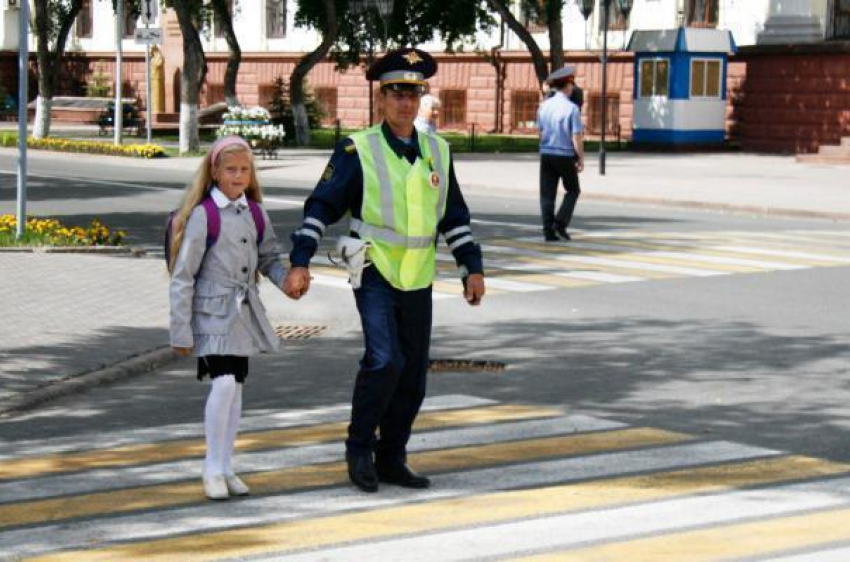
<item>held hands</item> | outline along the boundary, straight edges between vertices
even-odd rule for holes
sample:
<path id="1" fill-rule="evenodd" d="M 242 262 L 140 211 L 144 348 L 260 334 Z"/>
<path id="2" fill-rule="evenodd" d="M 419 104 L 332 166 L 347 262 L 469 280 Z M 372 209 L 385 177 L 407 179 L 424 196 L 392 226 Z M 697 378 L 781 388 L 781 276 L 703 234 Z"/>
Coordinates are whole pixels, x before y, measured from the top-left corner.
<path id="1" fill-rule="evenodd" d="M 305 267 L 292 267 L 288 272 L 283 282 L 282 288 L 285 294 L 291 299 L 298 300 L 308 292 L 310 284 L 312 278 L 309 273 L 309 269 Z"/>
<path id="2" fill-rule="evenodd" d="M 473 306 L 479 305 L 485 293 L 484 275 L 480 273 L 475 274 L 470 274 L 466 279 L 464 297 L 469 304 Z"/>

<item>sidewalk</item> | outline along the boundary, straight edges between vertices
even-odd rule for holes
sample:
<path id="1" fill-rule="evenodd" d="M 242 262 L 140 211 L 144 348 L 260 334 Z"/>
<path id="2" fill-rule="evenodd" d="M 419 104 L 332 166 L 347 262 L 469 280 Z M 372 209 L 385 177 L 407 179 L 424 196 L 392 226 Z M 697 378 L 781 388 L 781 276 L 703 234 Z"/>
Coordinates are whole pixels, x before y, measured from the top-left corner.
<path id="1" fill-rule="evenodd" d="M 2 277 L 0 303 L 5 318 L 0 328 L 0 413 L 14 406 L 46 398 L 69 387 L 68 380 L 92 384 L 128 373 L 128 369 L 146 370 L 171 358 L 167 345 L 167 278 L 161 260 L 74 254 L 0 253 Z M 850 221 L 850 188 L 845 167 L 796 163 L 793 157 L 730 153 L 712 154 L 647 154 L 609 152 L 606 176 L 598 175 L 597 155 L 589 153 L 586 172 L 582 175 L 582 200 L 624 201 L 658 205 L 668 205 Z M 523 195 L 537 200 L 538 159 L 536 154 L 458 154 L 454 168 L 466 194 Z M 329 152 L 318 150 L 285 150 L 279 160 L 258 160 L 261 180 L 304 187 L 305 196 L 326 165 Z M 133 165 L 141 172 L 166 169 L 190 172 L 198 167 L 198 157 L 148 161 L 122 158 L 121 165 Z M 73 155 L 30 150 L 30 160 L 79 161 L 82 157 L 94 163 L 115 163 L 115 157 Z M 0 149 L 0 154 L 15 155 L 14 149 Z M 277 302 L 277 296 L 270 297 L 265 302 Z M 267 284 L 263 291 L 277 291 Z M 286 313 L 270 310 L 280 318 Z M 78 377 L 91 372 L 90 379 Z"/>

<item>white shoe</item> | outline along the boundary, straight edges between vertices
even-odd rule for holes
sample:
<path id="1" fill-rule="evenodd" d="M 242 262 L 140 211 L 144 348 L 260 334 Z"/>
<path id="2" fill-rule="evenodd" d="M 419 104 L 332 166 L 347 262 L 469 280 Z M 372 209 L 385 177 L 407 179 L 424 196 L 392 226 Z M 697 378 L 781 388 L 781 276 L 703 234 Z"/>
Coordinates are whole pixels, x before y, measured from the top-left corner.
<path id="1" fill-rule="evenodd" d="M 203 484 L 206 497 L 213 500 L 224 500 L 229 499 L 230 494 L 229 494 L 227 481 L 223 475 L 203 476 Z"/>
<path id="2" fill-rule="evenodd" d="M 248 486 L 237 476 L 235 475 L 229 475 L 224 477 L 227 489 L 230 495 L 241 496 L 249 495 L 250 491 Z"/>

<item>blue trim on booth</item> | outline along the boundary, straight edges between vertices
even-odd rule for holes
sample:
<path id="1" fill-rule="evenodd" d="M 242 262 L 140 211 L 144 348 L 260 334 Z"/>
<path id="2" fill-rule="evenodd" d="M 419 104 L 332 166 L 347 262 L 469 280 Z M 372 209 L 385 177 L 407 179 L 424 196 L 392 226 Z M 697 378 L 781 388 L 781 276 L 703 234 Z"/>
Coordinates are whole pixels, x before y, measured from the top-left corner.
<path id="1" fill-rule="evenodd" d="M 638 143 L 721 143 L 725 141 L 725 130 L 675 130 L 653 129 L 633 129 L 632 134 L 632 142 Z"/>

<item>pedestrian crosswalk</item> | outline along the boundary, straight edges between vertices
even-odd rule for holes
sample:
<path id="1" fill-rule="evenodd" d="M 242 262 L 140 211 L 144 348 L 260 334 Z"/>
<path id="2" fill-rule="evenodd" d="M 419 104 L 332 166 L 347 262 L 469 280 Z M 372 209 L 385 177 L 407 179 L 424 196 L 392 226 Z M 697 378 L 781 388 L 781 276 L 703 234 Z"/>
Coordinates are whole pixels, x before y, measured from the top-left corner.
<path id="1" fill-rule="evenodd" d="M 819 267 L 850 266 L 850 231 L 834 230 L 792 230 L 773 232 L 745 231 L 663 232 L 625 230 L 579 232 L 570 243 L 545 243 L 538 236 L 502 237 L 486 237 L 482 239 L 489 294 L 519 293 L 675 278 L 699 278 L 726 275 L 790 271 Z M 456 297 L 460 289 L 452 256 L 442 247 L 439 256 L 438 278 L 434 287 L 435 299 Z M 327 259 L 318 256 L 313 271 L 315 284 L 343 288 L 349 287 L 343 270 L 333 268 Z"/>
<path id="2" fill-rule="evenodd" d="M 755 446 L 569 412 L 560 407 L 505 403 L 462 394 L 428 398 L 410 445 L 410 464 L 432 477 L 433 487 L 416 491 L 383 484 L 378 494 L 360 493 L 347 482 L 342 445 L 347 417 L 346 405 L 296 412 L 246 416 L 238 444 L 237 466 L 253 495 L 225 502 L 207 502 L 198 477 L 204 448 L 201 424 L 160 426 L 131 433 L 103 432 L 36 441 L 0 443 L 0 559 L 60 561 L 138 560 L 435 561 L 510 560 L 701 562 L 737 560 L 824 561 L 846 560 L 850 549 L 850 465 Z"/>

